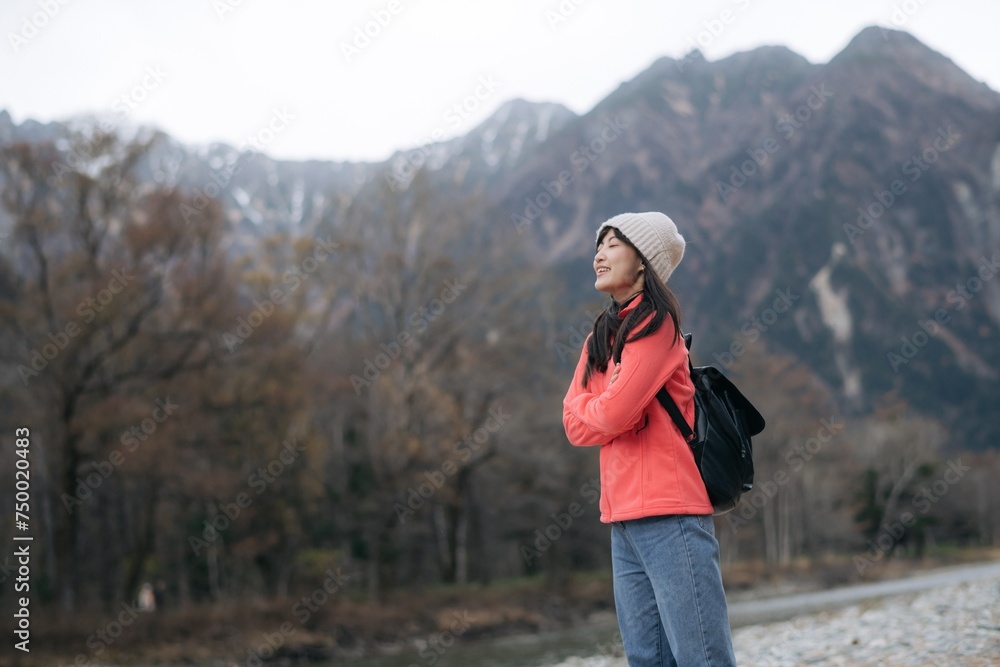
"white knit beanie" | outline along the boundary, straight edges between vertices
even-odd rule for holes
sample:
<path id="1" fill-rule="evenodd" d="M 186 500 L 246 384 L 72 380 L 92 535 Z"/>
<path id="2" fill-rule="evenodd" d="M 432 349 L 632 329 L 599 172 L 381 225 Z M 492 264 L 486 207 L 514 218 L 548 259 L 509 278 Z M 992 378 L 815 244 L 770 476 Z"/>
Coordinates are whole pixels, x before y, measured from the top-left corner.
<path id="1" fill-rule="evenodd" d="M 683 257 L 686 244 L 684 238 L 679 233 L 675 224 L 668 216 L 658 212 L 645 212 L 643 213 L 625 213 L 612 217 L 601 225 L 596 233 L 599 241 L 602 231 L 607 227 L 618 229 L 635 246 L 665 284 Z"/>

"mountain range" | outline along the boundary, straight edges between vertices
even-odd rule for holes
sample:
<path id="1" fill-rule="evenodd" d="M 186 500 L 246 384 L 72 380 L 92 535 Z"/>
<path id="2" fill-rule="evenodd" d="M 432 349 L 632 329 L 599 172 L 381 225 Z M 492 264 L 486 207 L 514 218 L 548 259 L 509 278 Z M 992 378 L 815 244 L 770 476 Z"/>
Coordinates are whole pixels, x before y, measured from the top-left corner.
<path id="1" fill-rule="evenodd" d="M 756 342 L 805 364 L 849 412 L 865 414 L 888 395 L 944 422 L 955 442 L 975 450 L 997 446 L 1000 428 L 990 395 L 1000 377 L 1000 129 L 1000 95 L 907 33 L 874 27 L 863 30 L 831 61 L 817 65 L 782 47 L 763 47 L 709 63 L 697 50 L 682 59 L 661 58 L 581 116 L 558 104 L 511 100 L 464 136 L 396 153 L 385 163 L 288 162 L 257 155 L 223 182 L 212 175 L 239 158 L 239 150 L 222 144 L 194 150 L 168 138 L 158 143 L 145 167 L 149 181 L 196 190 L 212 182 L 232 224 L 232 243 L 241 248 L 258 236 L 288 229 L 309 235 L 332 212 L 354 199 L 407 191 L 418 171 L 437 193 L 477 203 L 467 224 L 508 230 L 532 259 L 550 266 L 573 290 L 574 305 L 591 299 L 593 232 L 603 219 L 628 210 L 660 210 L 671 216 L 688 242 L 685 260 L 670 282 L 685 306 L 685 326 L 697 332 L 697 361 L 728 367 Z M 68 136 L 72 123 L 15 123 L 0 110 L 0 142 L 57 140 Z"/>

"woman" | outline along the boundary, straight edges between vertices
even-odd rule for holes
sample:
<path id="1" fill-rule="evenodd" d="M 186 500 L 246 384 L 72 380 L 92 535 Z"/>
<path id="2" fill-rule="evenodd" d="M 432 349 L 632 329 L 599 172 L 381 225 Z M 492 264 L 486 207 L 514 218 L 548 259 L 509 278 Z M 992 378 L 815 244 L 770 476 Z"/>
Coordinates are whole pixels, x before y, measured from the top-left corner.
<path id="1" fill-rule="evenodd" d="M 666 283 L 684 254 L 685 242 L 672 220 L 660 212 L 617 215 L 599 226 L 594 264 L 596 289 L 612 296 L 608 308 L 599 315 L 588 337 L 563 404 L 563 423 L 569 441 L 575 446 L 600 446 L 601 522 L 611 523 L 615 601 L 624 648 L 630 667 L 678 665 L 682 667 L 736 665 L 711 515 L 712 507 L 690 449 L 666 411 L 654 399 L 659 388 L 665 386 L 689 423 L 693 421 L 694 405 L 687 350 L 680 336 L 680 307 Z"/>

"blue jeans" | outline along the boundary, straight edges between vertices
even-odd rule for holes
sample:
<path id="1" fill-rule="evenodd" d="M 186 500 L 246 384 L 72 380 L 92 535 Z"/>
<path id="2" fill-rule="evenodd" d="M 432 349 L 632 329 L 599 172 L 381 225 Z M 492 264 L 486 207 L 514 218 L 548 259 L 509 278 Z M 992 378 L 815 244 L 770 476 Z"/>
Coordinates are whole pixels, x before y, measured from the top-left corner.
<path id="1" fill-rule="evenodd" d="M 657 667 L 736 666 L 719 561 L 719 549 L 710 515 L 668 515 L 612 523 L 612 550 L 615 602 L 624 647 L 630 667 Z"/>

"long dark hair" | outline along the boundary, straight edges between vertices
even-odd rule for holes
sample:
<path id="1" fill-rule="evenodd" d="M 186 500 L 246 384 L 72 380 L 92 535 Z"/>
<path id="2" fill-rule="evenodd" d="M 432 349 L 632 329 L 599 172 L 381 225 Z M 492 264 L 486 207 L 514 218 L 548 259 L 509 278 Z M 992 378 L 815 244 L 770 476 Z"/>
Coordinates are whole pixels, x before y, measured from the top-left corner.
<path id="1" fill-rule="evenodd" d="M 617 238 L 637 252 L 642 262 L 645 278 L 642 292 L 643 298 L 636 308 L 623 319 L 618 318 L 621 309 L 636 297 L 620 304 L 612 297 L 608 307 L 595 319 L 592 336 L 587 341 L 588 360 L 582 382 L 585 387 L 594 371 L 602 372 L 606 371 L 609 361 L 620 362 L 624 344 L 652 334 L 659 329 L 669 314 L 674 326 L 674 335 L 671 345 L 677 344 L 681 337 L 680 308 L 677 298 L 656 273 L 636 246 L 616 228 L 605 227 L 597 241 L 598 247 L 608 231 L 613 229 Z M 645 326 L 633 333 L 635 325 L 651 314 L 651 318 Z"/>

